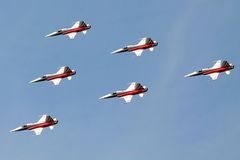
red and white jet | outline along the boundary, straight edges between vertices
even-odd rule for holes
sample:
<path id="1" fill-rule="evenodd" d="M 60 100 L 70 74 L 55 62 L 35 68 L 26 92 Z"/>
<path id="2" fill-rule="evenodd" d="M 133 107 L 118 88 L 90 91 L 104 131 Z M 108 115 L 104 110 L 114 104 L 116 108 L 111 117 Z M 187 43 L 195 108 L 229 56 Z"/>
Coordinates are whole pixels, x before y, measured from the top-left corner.
<path id="1" fill-rule="evenodd" d="M 125 52 L 133 52 L 137 55 L 135 56 L 141 56 L 141 55 L 145 48 L 146 49 L 150 49 L 148 50 L 152 51 L 154 50 L 154 46 L 155 48 L 158 44 L 158 42 L 156 41 L 154 41 L 150 38 L 142 38 L 140 42 L 138 44 L 134 45 L 129 45 L 125 47 L 124 47 L 112 52 L 112 54 L 115 54 Z"/>
<path id="2" fill-rule="evenodd" d="M 44 128 L 49 127 L 52 131 L 54 128 L 54 124 L 55 126 L 58 122 L 58 121 L 55 117 L 54 120 L 51 116 L 47 115 L 43 115 L 38 122 L 34 123 L 29 123 L 22 126 L 16 128 L 10 131 L 10 132 L 14 132 L 26 130 L 35 131 L 33 132 L 37 135 L 40 135 L 43 129 Z"/>
<path id="3" fill-rule="evenodd" d="M 59 85 L 61 80 L 64 78 L 68 78 L 68 80 L 71 80 L 73 75 L 77 74 L 76 73 L 76 71 L 72 70 L 67 66 L 64 66 L 60 68 L 57 72 L 58 73 L 52 74 L 48 74 L 38 78 L 29 82 L 30 83 L 32 83 L 44 81 L 52 81 L 54 85 Z"/>
<path id="4" fill-rule="evenodd" d="M 99 98 L 100 99 L 106 99 L 115 97 L 122 98 L 123 98 L 126 102 L 127 103 L 131 102 L 133 95 L 137 95 L 137 94 L 141 97 L 145 96 L 143 95 L 145 94 L 143 93 L 148 91 L 148 89 L 146 86 L 142 86 L 140 83 L 132 82 L 128 88 L 126 90 L 122 91 L 117 91 L 113 93 L 111 93 Z"/>
<path id="5" fill-rule="evenodd" d="M 79 32 L 83 32 L 83 34 L 86 34 L 88 29 L 92 28 L 91 27 L 91 25 L 87 24 L 83 21 L 78 21 L 70 28 L 64 28 L 57 31 L 49 34 L 47 35 L 46 36 L 46 37 L 50 37 L 60 35 L 67 35 L 70 39 L 74 39 L 77 33 Z"/>
<path id="6" fill-rule="evenodd" d="M 197 71 L 194 72 L 184 76 L 187 77 L 191 77 L 201 75 L 207 75 L 205 76 L 209 75 L 212 79 L 212 80 L 216 80 L 218 77 L 219 73 L 224 72 L 228 75 L 230 74 L 230 70 L 234 69 L 234 65 L 233 64 L 229 64 L 225 59 L 224 61 L 218 60 L 213 66 L 212 68 L 207 68 Z"/>

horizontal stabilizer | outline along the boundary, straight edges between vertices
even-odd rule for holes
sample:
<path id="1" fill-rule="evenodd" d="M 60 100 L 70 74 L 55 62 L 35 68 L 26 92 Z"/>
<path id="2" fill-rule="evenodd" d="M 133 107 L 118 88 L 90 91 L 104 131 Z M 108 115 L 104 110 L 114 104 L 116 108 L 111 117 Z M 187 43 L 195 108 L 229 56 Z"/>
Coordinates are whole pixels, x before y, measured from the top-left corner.
<path id="1" fill-rule="evenodd" d="M 144 96 L 144 93 L 140 93 L 139 96 L 142 97 Z"/>
<path id="2" fill-rule="evenodd" d="M 87 33 L 87 30 L 83 30 L 85 31 L 82 31 L 84 35 Z"/>
<path id="3" fill-rule="evenodd" d="M 230 71 L 226 71 L 224 72 L 228 75 L 230 75 Z"/>
<path id="4" fill-rule="evenodd" d="M 72 79 L 72 76 L 69 76 L 68 78 L 67 76 L 68 80 L 70 80 Z"/>
<path id="5" fill-rule="evenodd" d="M 151 51 L 154 51 L 154 47 L 152 47 L 148 49 Z"/>
<path id="6" fill-rule="evenodd" d="M 51 131 L 52 130 L 54 129 L 54 126 L 51 126 L 49 127 Z"/>

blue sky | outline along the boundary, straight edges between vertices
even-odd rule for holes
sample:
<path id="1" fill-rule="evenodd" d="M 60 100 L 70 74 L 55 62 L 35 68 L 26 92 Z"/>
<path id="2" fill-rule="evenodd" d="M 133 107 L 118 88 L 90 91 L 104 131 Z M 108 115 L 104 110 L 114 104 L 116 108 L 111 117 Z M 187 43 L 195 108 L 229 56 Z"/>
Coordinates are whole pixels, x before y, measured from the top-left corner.
<path id="1" fill-rule="evenodd" d="M 240 129 L 239 122 L 240 102 L 238 96 L 240 53 L 239 43 L 240 13 L 239 8 L 240 2 L 236 0 L 174 0 L 164 1 L 160 0 L 138 1 L 112 1 L 108 0 L 96 1 L 86 1 L 69 0 L 65 1 L 8 1 L 2 2 L 0 8 L 1 30 L 0 65 L 2 69 L 1 88 L 1 108 L 0 119 L 2 123 L 1 132 L 0 159 L 37 160 L 47 159 L 70 160 L 80 159 L 89 160 L 147 160 L 152 159 L 177 160 L 223 160 L 227 159 L 239 160 Z M 214 60 L 225 59 L 234 64 L 235 68 L 229 76 L 222 73 L 217 81 L 213 81 L 208 77 L 183 78 L 184 75 L 198 69 L 212 66 Z M 136 81 L 148 86 L 149 90 L 143 98 L 134 97 L 132 103 L 126 104 L 121 99 L 98 100 L 99 97 L 113 91 L 127 88 L 128 82 Z M 25 123 L 37 121 L 42 114 L 49 114 L 58 119 L 59 123 L 52 132 L 45 128 L 41 136 L 36 136 L 31 132 L 9 133 L 9 130 Z M 110 52 L 127 44 L 136 44 L 141 37 L 151 37 L 159 42 L 154 52 L 145 51 L 140 58 L 132 54 L 111 55 Z M 77 74 L 73 77 L 72 81 L 63 80 L 59 86 L 54 86 L 50 83 L 27 84 L 29 81 L 44 74 L 56 72 L 57 68 L 65 65 L 76 70 Z M 93 26 L 86 35 L 79 33 L 73 41 L 63 36 L 45 39 L 45 35 L 61 28 L 70 27 L 76 20 L 83 20 Z"/>

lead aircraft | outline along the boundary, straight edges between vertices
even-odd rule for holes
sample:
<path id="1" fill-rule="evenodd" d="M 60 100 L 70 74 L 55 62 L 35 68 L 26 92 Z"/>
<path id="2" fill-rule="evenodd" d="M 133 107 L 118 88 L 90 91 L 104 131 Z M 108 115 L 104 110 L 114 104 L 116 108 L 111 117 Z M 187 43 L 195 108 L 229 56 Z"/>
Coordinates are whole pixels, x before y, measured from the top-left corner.
<path id="1" fill-rule="evenodd" d="M 72 70 L 67 66 L 62 66 L 64 67 L 60 67 L 60 69 L 54 74 L 48 74 L 38 78 L 29 82 L 30 83 L 34 83 L 44 81 L 49 81 L 53 82 L 54 85 L 59 85 L 61 80 L 64 78 L 68 78 L 68 80 L 71 80 L 73 75 L 77 74 L 76 73 L 76 71 Z"/>
<path id="2" fill-rule="evenodd" d="M 122 91 L 117 91 L 113 93 L 108 94 L 99 98 L 100 99 L 106 99 L 115 97 L 122 98 L 124 99 L 126 103 L 132 102 L 131 101 L 133 97 L 133 95 L 137 95 L 137 94 L 141 97 L 145 96 L 143 95 L 145 94 L 143 93 L 148 91 L 148 89 L 146 86 L 142 86 L 140 83 L 132 82 L 128 88 L 126 90 Z"/>
<path id="3" fill-rule="evenodd" d="M 61 35 L 65 35 L 69 37 L 70 39 L 74 39 L 77 33 L 79 32 L 83 32 L 83 34 L 86 34 L 88 29 L 92 28 L 91 27 L 91 25 L 87 24 L 83 21 L 78 21 L 70 28 L 64 28 L 57 31 L 49 34 L 45 36 L 47 37 L 51 37 Z"/>
<path id="4" fill-rule="evenodd" d="M 212 80 L 216 80 L 218 78 L 219 74 L 219 73 L 224 72 L 228 75 L 230 74 L 230 70 L 234 69 L 234 65 L 233 64 L 229 64 L 226 60 L 218 60 L 213 66 L 212 68 L 208 68 L 202 69 L 198 71 L 193 72 L 184 76 L 185 77 L 190 77 L 202 75 L 210 76 Z"/>
<path id="5" fill-rule="evenodd" d="M 55 117 L 54 120 L 51 116 L 47 115 L 43 115 L 38 122 L 34 123 L 29 123 L 22 126 L 16 128 L 10 131 L 11 132 L 16 132 L 26 130 L 34 131 L 34 132 L 36 135 L 40 135 L 42 132 L 43 128 L 49 127 L 52 131 L 54 128 L 54 124 L 55 126 L 58 122 L 58 121 Z"/>
<path id="6" fill-rule="evenodd" d="M 154 50 L 154 46 L 155 48 L 158 44 L 158 42 L 156 41 L 154 41 L 150 38 L 142 38 L 138 44 L 134 45 L 129 45 L 125 47 L 119 49 L 112 52 L 112 54 L 114 54 L 126 52 L 133 52 L 137 55 L 135 56 L 141 56 L 142 52 L 146 49 L 150 49 L 148 50 L 152 51 Z"/>

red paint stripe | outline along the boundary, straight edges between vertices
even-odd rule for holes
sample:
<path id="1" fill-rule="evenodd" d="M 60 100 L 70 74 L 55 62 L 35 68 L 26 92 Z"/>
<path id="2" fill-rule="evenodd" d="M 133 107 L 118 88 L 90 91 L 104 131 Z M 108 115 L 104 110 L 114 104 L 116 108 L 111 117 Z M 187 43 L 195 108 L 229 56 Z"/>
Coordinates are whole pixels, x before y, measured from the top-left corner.
<path id="1" fill-rule="evenodd" d="M 68 77 L 72 75 L 72 73 L 62 73 L 64 74 L 60 74 L 53 76 L 51 76 L 47 78 L 48 81 L 53 80 L 59 78 L 64 78 Z"/>
<path id="2" fill-rule="evenodd" d="M 224 67 L 220 67 L 222 68 L 211 69 L 207 71 L 205 71 L 204 70 L 203 75 L 206 75 L 219 72 L 224 72 L 229 70 L 229 68 Z"/>
<path id="3" fill-rule="evenodd" d="M 144 90 L 132 90 L 134 91 L 130 91 L 119 93 L 118 92 L 117 97 L 121 97 L 130 95 L 134 95 L 139 94 L 144 92 Z"/>
<path id="4" fill-rule="evenodd" d="M 63 31 L 62 35 L 63 33 L 63 35 L 75 32 L 80 32 L 86 30 L 86 27 L 79 27 L 81 28 L 76 28 L 65 31 Z"/>
<path id="5" fill-rule="evenodd" d="M 54 122 L 43 122 L 45 123 L 35 124 L 37 125 L 32 125 L 32 126 L 28 128 L 28 130 L 32 130 L 38 128 L 43 128 L 48 127 L 54 125 Z"/>
<path id="6" fill-rule="evenodd" d="M 144 44 L 146 45 L 142 45 L 134 47 L 131 47 L 127 50 L 130 52 L 141 49 L 147 49 L 153 47 L 153 44 Z"/>

